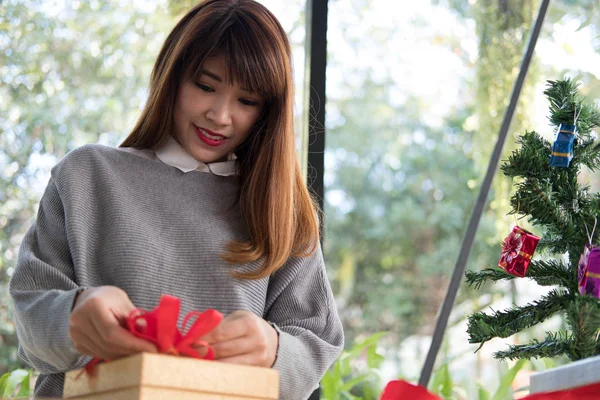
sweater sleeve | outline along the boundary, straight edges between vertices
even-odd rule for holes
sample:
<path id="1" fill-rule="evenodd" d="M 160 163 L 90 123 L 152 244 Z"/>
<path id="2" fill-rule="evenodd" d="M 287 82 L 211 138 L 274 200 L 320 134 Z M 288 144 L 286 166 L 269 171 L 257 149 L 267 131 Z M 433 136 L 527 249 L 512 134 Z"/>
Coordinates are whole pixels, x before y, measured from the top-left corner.
<path id="1" fill-rule="evenodd" d="M 318 386 L 320 380 L 342 351 L 344 342 L 343 328 L 339 318 L 330 285 L 328 281 L 320 248 L 310 257 L 293 259 L 275 274 L 271 278 L 265 319 L 279 327 L 279 346 L 277 358 L 273 367 L 280 372 L 280 400 L 305 400 Z"/>
<path id="2" fill-rule="evenodd" d="M 75 349 L 68 333 L 69 317 L 78 287 L 75 282 L 74 271 L 65 228 L 65 218 L 63 206 L 55 182 L 51 178 L 40 203 L 36 221 L 25 235 L 21 245 L 17 264 L 9 285 L 11 297 L 13 301 L 15 325 L 20 347 L 19 352 L 22 358 L 43 374 L 64 372 L 84 365 L 90 359 L 80 355 Z"/>

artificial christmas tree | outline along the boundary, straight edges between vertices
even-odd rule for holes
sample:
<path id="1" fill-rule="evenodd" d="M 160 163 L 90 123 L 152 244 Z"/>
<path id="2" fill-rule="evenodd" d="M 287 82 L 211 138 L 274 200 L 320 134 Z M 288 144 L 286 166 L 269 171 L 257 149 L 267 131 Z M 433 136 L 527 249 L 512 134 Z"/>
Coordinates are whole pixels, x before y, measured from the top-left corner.
<path id="1" fill-rule="evenodd" d="M 568 327 L 567 331 L 549 332 L 545 338 L 525 344 L 511 346 L 506 350 L 495 353 L 495 357 L 501 359 L 514 359 L 566 356 L 573 361 L 600 354 L 600 299 L 580 290 L 580 281 L 587 271 L 579 272 L 580 259 L 587 247 L 597 244 L 600 231 L 593 228 L 600 217 L 600 193 L 592 193 L 588 185 L 578 182 L 578 176 L 584 166 L 593 171 L 600 169 L 600 142 L 595 140 L 592 129 L 600 125 L 600 112 L 594 104 L 585 104 L 578 92 L 578 85 L 569 79 L 549 82 L 545 93 L 550 103 L 550 121 L 557 131 L 554 145 L 532 130 L 519 137 L 520 146 L 501 167 L 503 173 L 515 181 L 516 191 L 511 200 L 512 214 L 523 215 L 533 226 L 533 233 L 541 238 L 535 253 L 553 257 L 547 260 L 531 259 L 523 278 L 514 275 L 499 267 L 466 273 L 468 283 L 478 288 L 484 283 L 511 279 L 531 279 L 540 285 L 554 287 L 548 294 L 530 304 L 488 314 L 477 313 L 469 317 L 468 330 L 469 342 L 483 344 L 494 337 L 505 338 L 538 324 L 558 313 L 563 313 Z M 565 134 L 573 134 L 567 142 L 566 150 L 561 150 Z"/>

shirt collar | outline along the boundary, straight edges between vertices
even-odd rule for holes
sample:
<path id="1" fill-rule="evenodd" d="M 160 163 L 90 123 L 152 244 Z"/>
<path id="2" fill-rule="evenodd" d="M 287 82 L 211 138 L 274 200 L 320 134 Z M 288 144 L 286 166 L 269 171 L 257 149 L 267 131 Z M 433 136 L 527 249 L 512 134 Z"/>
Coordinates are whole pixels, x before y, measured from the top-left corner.
<path id="1" fill-rule="evenodd" d="M 177 168 L 185 173 L 193 171 L 210 172 L 216 175 L 225 176 L 236 175 L 236 161 L 237 157 L 231 152 L 226 161 L 209 163 L 204 163 L 197 160 L 190 155 L 173 137 L 169 137 L 168 142 L 161 148 L 155 152 L 156 156 L 164 163 Z"/>

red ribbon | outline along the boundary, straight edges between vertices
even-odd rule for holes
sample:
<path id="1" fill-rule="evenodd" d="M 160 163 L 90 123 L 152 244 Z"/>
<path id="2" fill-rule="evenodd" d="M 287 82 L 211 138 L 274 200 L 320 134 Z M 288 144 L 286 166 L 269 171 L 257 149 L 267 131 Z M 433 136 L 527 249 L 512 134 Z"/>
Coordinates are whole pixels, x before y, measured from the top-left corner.
<path id="1" fill-rule="evenodd" d="M 441 400 L 439 397 L 432 394 L 422 387 L 413 385 L 404 381 L 395 380 L 388 383 L 384 390 L 380 400 Z M 523 400 L 596 400 L 600 399 L 600 383 L 597 383 L 573 389 L 542 393 L 532 394 L 521 399 Z"/>
<path id="2" fill-rule="evenodd" d="M 134 310 L 130 315 L 127 322 L 130 331 L 136 336 L 156 344 L 158 352 L 186 356 L 195 358 L 214 359 L 214 354 L 208 343 L 197 340 L 213 330 L 220 322 L 222 318 L 222 314 L 215 310 L 209 309 L 204 312 L 193 311 L 188 313 L 183 322 L 183 329 L 185 330 L 190 321 L 196 318 L 184 335 L 176 328 L 180 310 L 180 300 L 175 296 L 163 295 L 157 308 L 149 312 L 139 309 Z M 192 345 L 201 345 L 207 348 L 207 354 L 202 357 Z M 146 324 L 139 324 L 142 320 Z"/>
<path id="3" fill-rule="evenodd" d="M 180 300 L 176 296 L 162 295 L 158 306 L 151 311 L 136 309 L 131 312 L 127 320 L 127 326 L 130 332 L 138 337 L 149 341 L 155 344 L 159 353 L 179 355 L 202 359 L 214 360 L 214 353 L 209 344 L 198 339 L 211 331 L 219 324 L 223 317 L 221 313 L 213 309 L 209 309 L 203 312 L 192 311 L 187 314 L 183 322 L 183 329 L 185 333 L 180 332 L 177 327 L 177 323 L 180 311 Z M 86 365 L 85 370 L 91 375 L 95 366 L 103 360 L 96 358 Z M 204 357 L 193 347 L 202 346 L 208 349 Z M 189 329 L 185 329 L 191 321 L 193 321 Z"/>

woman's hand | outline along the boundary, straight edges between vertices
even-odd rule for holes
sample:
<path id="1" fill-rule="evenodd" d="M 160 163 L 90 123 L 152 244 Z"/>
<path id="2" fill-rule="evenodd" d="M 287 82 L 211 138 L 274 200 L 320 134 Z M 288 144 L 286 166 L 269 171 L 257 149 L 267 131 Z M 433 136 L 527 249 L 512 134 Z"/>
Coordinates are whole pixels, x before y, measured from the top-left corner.
<path id="1" fill-rule="evenodd" d="M 106 360 L 114 359 L 142 352 L 157 352 L 155 345 L 145 340 L 136 337 L 125 328 L 127 317 L 135 307 L 124 291 L 117 287 L 111 286 L 102 286 L 88 289 L 80 293 L 76 300 L 69 319 L 69 334 L 75 346 L 76 350 L 82 354 Z"/>
<path id="2" fill-rule="evenodd" d="M 279 340 L 277 331 L 267 322 L 250 311 L 236 311 L 223 319 L 215 329 L 199 339 L 208 343 L 215 353 L 215 359 L 223 362 L 266 367 L 272 367 L 276 358 Z"/>

